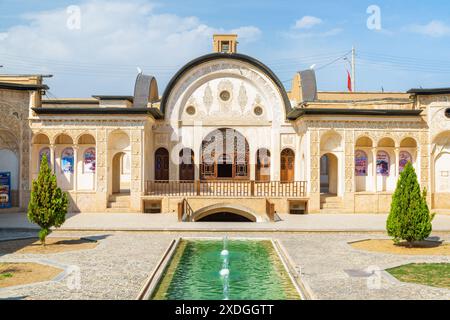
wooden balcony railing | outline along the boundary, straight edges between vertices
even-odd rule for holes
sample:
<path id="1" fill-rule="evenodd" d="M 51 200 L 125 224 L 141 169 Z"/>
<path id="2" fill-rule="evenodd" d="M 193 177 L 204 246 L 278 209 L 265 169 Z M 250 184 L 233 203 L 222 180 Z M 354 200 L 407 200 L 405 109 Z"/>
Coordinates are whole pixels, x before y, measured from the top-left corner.
<path id="1" fill-rule="evenodd" d="M 145 190 L 145 195 L 156 196 L 169 196 L 192 197 L 201 196 L 224 197 L 279 197 L 302 198 L 307 197 L 306 185 L 305 181 L 284 182 L 274 181 L 261 182 L 257 181 L 231 180 L 206 180 L 204 181 L 146 181 Z"/>

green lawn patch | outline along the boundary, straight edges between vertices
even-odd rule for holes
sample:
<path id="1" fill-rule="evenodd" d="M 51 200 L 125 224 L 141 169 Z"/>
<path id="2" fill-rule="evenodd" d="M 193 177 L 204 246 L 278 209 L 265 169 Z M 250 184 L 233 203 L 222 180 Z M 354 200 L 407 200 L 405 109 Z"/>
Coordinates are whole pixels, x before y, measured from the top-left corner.
<path id="1" fill-rule="evenodd" d="M 11 273 L 4 273 L 0 274 L 0 280 L 3 280 L 4 279 L 13 277 L 13 274 Z"/>
<path id="2" fill-rule="evenodd" d="M 421 264 L 409 264 L 385 270 L 388 272 L 400 281 L 425 285 L 442 288 L 450 289 L 450 263 L 423 263 Z"/>

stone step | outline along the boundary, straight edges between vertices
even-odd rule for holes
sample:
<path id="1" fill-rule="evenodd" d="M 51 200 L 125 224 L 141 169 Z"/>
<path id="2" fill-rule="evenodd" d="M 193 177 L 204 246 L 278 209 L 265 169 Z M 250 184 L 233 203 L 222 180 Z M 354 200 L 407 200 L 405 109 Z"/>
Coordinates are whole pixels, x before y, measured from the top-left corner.
<path id="1" fill-rule="evenodd" d="M 343 208 L 343 203 L 322 203 L 321 205 L 321 209 L 336 209 Z"/>
<path id="2" fill-rule="evenodd" d="M 108 213 L 127 213 L 129 212 L 129 208 L 106 208 L 105 212 Z"/>
<path id="3" fill-rule="evenodd" d="M 331 198 L 321 198 L 321 203 L 326 203 L 335 204 L 333 203 L 341 204 L 343 203 L 343 199 L 339 197 L 335 197 Z"/>
<path id="4" fill-rule="evenodd" d="M 130 203 L 128 202 L 109 202 L 108 204 L 108 208 L 127 208 L 127 210 L 130 206 Z"/>
<path id="5" fill-rule="evenodd" d="M 109 196 L 109 201 L 111 201 L 111 202 L 124 200 L 129 201 L 130 197 L 130 195 L 128 194 L 114 194 Z"/>
<path id="6" fill-rule="evenodd" d="M 338 209 L 326 208 L 327 209 L 322 209 L 320 210 L 320 214 L 337 214 L 342 213 L 342 208 Z"/>

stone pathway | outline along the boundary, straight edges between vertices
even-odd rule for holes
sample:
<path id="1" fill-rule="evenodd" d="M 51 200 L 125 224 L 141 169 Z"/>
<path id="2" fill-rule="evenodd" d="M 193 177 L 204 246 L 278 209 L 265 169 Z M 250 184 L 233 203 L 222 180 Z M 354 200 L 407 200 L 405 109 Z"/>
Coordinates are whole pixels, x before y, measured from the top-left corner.
<path id="1" fill-rule="evenodd" d="M 257 223 L 234 223 L 212 222 L 178 223 L 175 214 L 152 214 L 112 213 L 84 213 L 82 214 L 70 214 L 61 229 L 65 230 L 126 231 L 201 231 L 283 231 L 297 232 L 319 231 L 342 232 L 385 232 L 385 227 L 387 215 L 383 214 L 366 214 L 294 215 L 280 215 L 281 221 L 274 223 L 267 222 Z M 0 214 L 0 229 L 25 229 L 36 228 L 36 226 L 28 222 L 26 214 Z M 433 222 L 433 230 L 439 232 L 450 232 L 450 215 L 437 215 Z"/>
<path id="2" fill-rule="evenodd" d="M 372 274 L 373 270 L 383 269 L 413 262 L 450 262 L 447 256 L 400 256 L 360 251 L 354 249 L 346 242 L 371 238 L 384 238 L 381 234 L 315 233 L 265 233 L 253 232 L 249 233 L 223 232 L 206 233 L 184 232 L 182 237 L 221 237 L 225 235 L 229 237 L 259 237 L 279 239 L 296 266 L 302 273 L 304 280 L 318 299 L 450 299 L 450 290 L 418 285 L 402 283 L 395 281 L 379 272 Z M 100 244 L 94 249 L 46 255 L 24 254 L 11 254 L 0 256 L 0 262 L 44 259 L 53 263 L 67 266 L 80 271 L 80 288 L 73 287 L 73 278 L 63 278 L 56 281 L 36 284 L 14 289 L 0 289 L 0 298 L 41 299 L 135 299 L 146 278 L 156 265 L 171 240 L 179 236 L 178 232 L 54 232 L 52 236 L 96 237 Z M 26 234 L 9 231 L 1 231 L 0 239 L 5 239 Z M 449 242 L 449 234 L 434 234 Z"/>

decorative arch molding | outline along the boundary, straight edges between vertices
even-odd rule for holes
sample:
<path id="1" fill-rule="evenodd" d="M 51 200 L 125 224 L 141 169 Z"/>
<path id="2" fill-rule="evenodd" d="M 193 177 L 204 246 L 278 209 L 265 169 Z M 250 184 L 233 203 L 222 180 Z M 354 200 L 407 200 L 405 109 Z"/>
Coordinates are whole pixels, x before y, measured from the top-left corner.
<path id="1" fill-rule="evenodd" d="M 285 117 L 291 109 L 289 100 L 283 86 L 279 80 L 270 69 L 258 61 L 248 56 L 237 54 L 230 55 L 216 54 L 211 54 L 199 58 L 192 61 L 183 67 L 171 80 L 164 93 L 161 103 L 161 111 L 166 114 L 166 119 L 177 119 L 180 110 L 183 106 L 180 102 L 180 98 L 200 79 L 211 74 L 224 73 L 228 76 L 242 77 L 252 81 L 257 87 L 264 88 L 261 92 L 265 92 L 271 107 L 284 106 L 283 112 Z M 177 108 L 174 114 L 175 105 Z"/>
<path id="2" fill-rule="evenodd" d="M 24 115 L 18 108 L 8 103 L 4 102 L 0 102 L 0 106 L 2 111 L 2 115 L 0 118 L 0 129 L 4 129 L 7 130 L 21 134 L 22 124 L 21 126 L 21 121 Z"/>
<path id="3" fill-rule="evenodd" d="M 379 146 L 380 142 L 386 139 L 392 140 L 394 142 L 394 146 L 392 147 L 397 147 L 399 146 L 399 142 L 397 138 L 392 135 L 388 135 L 390 134 L 386 135 L 382 135 L 378 137 L 377 138 L 374 144 L 374 146 L 380 147 Z"/>
<path id="4" fill-rule="evenodd" d="M 85 131 L 77 132 L 75 135 L 74 143 L 76 143 L 78 144 L 80 140 L 80 138 L 86 135 L 93 136 L 91 137 L 95 140 L 94 141 L 98 140 L 96 138 L 96 132 L 93 130 L 87 130 Z"/>
<path id="5" fill-rule="evenodd" d="M 262 87 L 255 83 L 253 79 L 250 79 L 240 73 L 220 72 L 207 74 L 194 82 L 180 94 L 176 109 L 174 104 L 169 112 L 170 119 L 182 120 L 186 108 L 190 106 L 194 106 L 196 110 L 195 116 L 191 116 L 188 118 L 197 119 L 200 117 L 205 117 L 211 115 L 211 106 L 214 99 L 219 100 L 219 107 L 224 108 L 232 106 L 232 102 L 224 103 L 212 94 L 210 83 L 216 80 L 225 79 L 220 81 L 217 89 L 220 91 L 220 87 L 222 83 L 228 83 L 229 89 L 235 89 L 240 92 L 235 96 L 231 96 L 230 100 L 237 99 L 240 109 L 238 114 L 230 112 L 230 116 L 250 116 L 261 121 L 272 121 L 274 118 L 274 109 L 278 104 L 274 95 L 269 91 L 272 89 L 267 90 L 267 86 Z M 207 86 L 203 94 L 202 99 L 197 99 L 192 95 L 206 84 Z M 247 89 L 254 88 L 257 93 L 255 98 L 250 101 L 247 95 Z M 260 106 L 262 112 L 261 115 L 254 116 L 253 110 L 245 110 L 247 109 L 253 109 Z M 233 85 L 230 80 L 240 83 L 238 88 Z M 224 113 L 219 110 L 220 116 L 224 118 Z M 208 105 L 206 105 L 205 100 L 209 100 Z M 241 103 L 246 105 L 242 107 Z M 204 107 L 203 111 L 200 106 Z"/>
<path id="6" fill-rule="evenodd" d="M 54 135 L 52 141 L 51 139 L 51 144 L 57 144 L 57 141 L 59 137 L 66 136 L 71 139 L 71 142 L 67 143 L 60 143 L 63 144 L 69 144 L 73 145 L 75 142 L 74 138 L 71 133 L 70 133 L 66 131 L 62 131 Z"/>
<path id="7" fill-rule="evenodd" d="M 321 131 L 320 138 L 320 152 L 322 153 L 343 151 L 344 149 L 344 142 L 343 135 L 335 130 L 330 130 L 322 132 Z"/>
<path id="8" fill-rule="evenodd" d="M 17 137 L 11 131 L 6 129 L 0 128 L 0 150 L 9 150 L 16 154 L 18 157 L 20 152 L 19 147 L 19 143 Z"/>
<path id="9" fill-rule="evenodd" d="M 373 147 L 375 146 L 373 138 L 369 135 L 365 134 L 359 134 L 361 135 L 357 135 L 355 141 L 355 146 L 356 148 L 361 147 Z M 369 140 L 371 145 L 369 146 L 361 145 L 357 143 L 364 140 L 362 139 L 367 139 Z"/>

